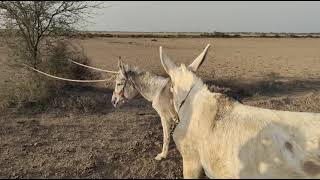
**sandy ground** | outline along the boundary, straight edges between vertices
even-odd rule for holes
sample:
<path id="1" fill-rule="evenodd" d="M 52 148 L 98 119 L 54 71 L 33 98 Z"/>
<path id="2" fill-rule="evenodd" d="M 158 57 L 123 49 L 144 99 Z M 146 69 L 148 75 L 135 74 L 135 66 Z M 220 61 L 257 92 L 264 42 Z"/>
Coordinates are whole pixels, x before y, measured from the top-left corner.
<path id="1" fill-rule="evenodd" d="M 84 96 L 101 95 L 105 103 L 101 105 L 99 113 L 86 113 L 82 114 L 70 112 L 57 113 L 51 112 L 39 114 L 8 114 L 0 116 L 0 178 L 182 178 L 182 166 L 181 157 L 172 141 L 168 158 L 159 162 L 153 159 L 161 151 L 162 141 L 162 130 L 160 120 L 156 112 L 152 108 L 150 103 L 140 98 L 131 101 L 120 109 L 113 109 L 110 102 L 113 84 L 100 84 L 94 86 L 105 90 L 82 92 L 77 95 Z M 75 41 L 82 45 L 95 66 L 108 69 L 117 70 L 118 55 L 127 63 L 160 74 L 164 74 L 159 57 L 159 46 L 163 46 L 171 58 L 178 63 L 190 63 L 209 42 L 212 46 L 206 59 L 198 73 L 208 85 L 217 85 L 231 88 L 229 95 L 239 97 L 246 104 L 268 108 L 295 111 L 320 112 L 320 84 L 319 80 L 320 74 L 320 39 L 274 39 L 260 38 L 224 39 L 216 38 L 186 39 L 118 38 L 95 38 Z M 4 59 L 6 53 L 5 49 L 0 47 L 0 58 Z M 2 67 L 1 71 L 6 72 Z"/>

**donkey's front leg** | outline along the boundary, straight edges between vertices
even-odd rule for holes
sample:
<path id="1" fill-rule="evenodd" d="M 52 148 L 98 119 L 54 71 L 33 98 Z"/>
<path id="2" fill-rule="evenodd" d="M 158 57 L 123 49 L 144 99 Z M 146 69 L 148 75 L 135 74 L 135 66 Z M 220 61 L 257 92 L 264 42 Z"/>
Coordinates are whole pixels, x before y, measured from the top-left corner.
<path id="1" fill-rule="evenodd" d="M 167 156 L 169 147 L 170 139 L 170 127 L 169 120 L 170 119 L 161 117 L 161 121 L 163 129 L 163 145 L 162 152 L 155 157 L 156 161 L 157 160 L 165 159 Z"/>
<path id="2" fill-rule="evenodd" d="M 196 179 L 200 178 L 202 171 L 202 167 L 200 161 L 197 157 L 196 154 L 194 157 L 181 155 L 183 156 L 183 178 L 186 179 Z"/>

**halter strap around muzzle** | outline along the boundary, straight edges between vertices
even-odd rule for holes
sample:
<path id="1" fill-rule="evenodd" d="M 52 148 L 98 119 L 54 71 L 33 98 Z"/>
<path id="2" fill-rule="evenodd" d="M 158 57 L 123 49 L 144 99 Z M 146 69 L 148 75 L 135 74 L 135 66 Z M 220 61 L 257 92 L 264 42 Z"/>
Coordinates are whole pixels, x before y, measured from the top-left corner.
<path id="1" fill-rule="evenodd" d="M 126 98 L 124 93 L 127 83 L 127 78 L 128 76 L 126 71 L 124 72 L 125 78 L 125 80 L 123 88 L 119 91 L 120 92 L 116 94 L 127 101 L 128 100 L 127 96 Z"/>
<path id="2" fill-rule="evenodd" d="M 117 92 L 118 96 L 119 96 L 127 101 L 128 99 L 126 96 L 125 98 L 124 91 L 127 84 L 127 78 L 122 89 L 121 88 L 121 92 L 120 90 L 118 94 Z"/>
<path id="3" fill-rule="evenodd" d="M 126 86 L 129 80 L 129 82 L 133 87 L 135 89 L 141 94 L 142 94 L 141 92 L 137 87 L 136 83 L 132 80 L 131 75 L 130 77 L 126 71 L 124 72 L 125 74 L 125 79 L 126 79 L 123 87 L 119 93 L 118 94 L 118 95 L 127 101 L 130 100 L 126 97 L 125 96 L 124 92 L 126 87 Z"/>

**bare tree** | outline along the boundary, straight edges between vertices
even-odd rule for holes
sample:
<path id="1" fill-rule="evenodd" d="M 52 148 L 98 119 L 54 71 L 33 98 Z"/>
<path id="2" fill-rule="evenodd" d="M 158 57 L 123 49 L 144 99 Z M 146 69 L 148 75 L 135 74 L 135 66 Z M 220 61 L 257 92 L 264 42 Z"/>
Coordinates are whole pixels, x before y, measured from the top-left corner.
<path id="1" fill-rule="evenodd" d="M 22 45 L 27 55 L 28 62 L 32 64 L 35 69 L 40 61 L 39 57 L 40 45 L 44 38 L 47 37 L 57 35 L 65 35 L 75 29 L 75 26 L 80 22 L 84 22 L 88 16 L 92 13 L 92 9 L 101 7 L 101 3 L 86 2 L 78 1 L 0 1 L 0 16 L 6 27 L 3 29 L 10 27 L 10 34 L 14 34 L 15 38 L 20 36 L 22 41 L 18 41 L 16 45 Z"/>

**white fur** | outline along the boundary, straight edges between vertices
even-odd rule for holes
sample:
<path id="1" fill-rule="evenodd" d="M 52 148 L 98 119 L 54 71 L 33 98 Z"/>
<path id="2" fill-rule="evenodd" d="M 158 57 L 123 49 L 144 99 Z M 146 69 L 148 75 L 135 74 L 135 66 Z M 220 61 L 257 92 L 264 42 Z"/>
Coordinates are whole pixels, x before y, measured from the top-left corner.
<path id="1" fill-rule="evenodd" d="M 199 178 L 202 170 L 204 170 L 208 177 L 215 178 L 320 178 L 320 113 L 293 112 L 273 110 L 249 106 L 241 104 L 221 94 L 210 92 L 200 79 L 183 65 L 178 67 L 169 59 L 162 59 L 167 56 L 162 55 L 161 62 L 172 80 L 173 86 L 173 94 L 174 106 L 179 116 L 180 122 L 174 131 L 173 138 L 183 158 L 183 172 L 184 178 Z M 191 88 L 191 91 L 187 97 L 185 102 L 180 110 L 179 105 Z M 159 52 L 163 53 L 163 49 Z"/>

